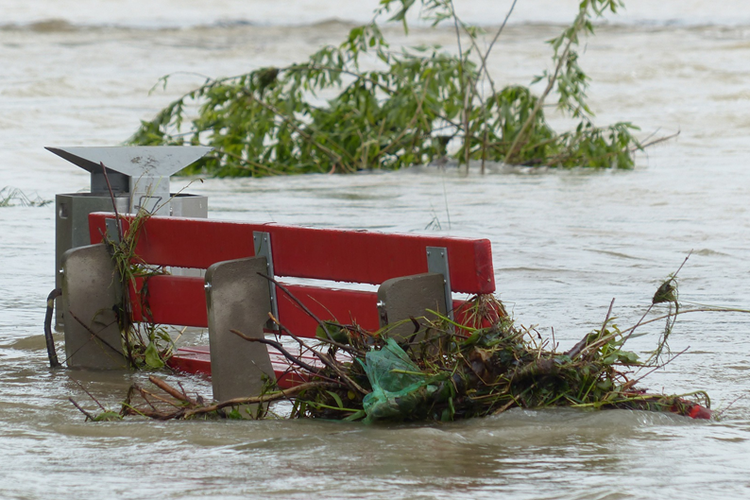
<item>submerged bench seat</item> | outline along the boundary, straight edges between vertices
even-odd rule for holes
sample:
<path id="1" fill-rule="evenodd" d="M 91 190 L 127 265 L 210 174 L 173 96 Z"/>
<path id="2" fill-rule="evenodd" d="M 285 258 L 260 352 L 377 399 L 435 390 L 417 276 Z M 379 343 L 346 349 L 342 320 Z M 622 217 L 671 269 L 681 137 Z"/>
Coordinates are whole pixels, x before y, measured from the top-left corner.
<path id="1" fill-rule="evenodd" d="M 209 328 L 210 347 L 182 347 L 171 360 L 171 366 L 187 372 L 212 375 L 215 399 L 246 396 L 247 379 L 263 374 L 276 377 L 283 388 L 303 381 L 291 370 L 286 359 L 264 345 L 246 341 L 228 332 L 231 327 L 255 337 L 269 333 L 269 314 L 299 337 L 314 337 L 318 322 L 262 274 L 282 283 L 292 277 L 312 284 L 284 284 L 290 293 L 320 319 L 358 324 L 369 331 L 410 316 L 422 316 L 426 308 L 456 315 L 461 323 L 460 300 L 453 300 L 453 292 L 468 294 L 492 294 L 495 290 L 490 241 L 478 239 L 379 233 L 366 231 L 322 229 L 216 220 L 152 216 L 142 221 L 134 252 L 139 262 L 154 266 L 207 270 L 205 276 L 157 275 L 130 287 L 133 321 Z M 74 332 L 76 322 L 66 319 L 66 350 L 71 336 L 81 352 L 67 353 L 70 365 L 85 366 L 95 350 L 79 347 L 93 339 L 88 330 Z M 91 244 L 99 244 L 115 226 L 112 213 L 92 213 L 89 217 Z M 64 267 L 69 293 L 75 289 L 73 274 L 93 261 L 76 248 L 66 255 Z M 341 287 L 337 282 L 376 285 L 376 292 Z M 74 307 L 92 298 L 67 298 L 63 307 Z M 121 218 L 126 230 L 133 216 Z M 104 287 L 112 272 L 95 286 Z M 92 254 L 103 251 L 83 246 Z M 76 259 L 89 259 L 78 267 Z M 62 311 L 72 317 L 75 311 Z M 216 385 L 230 387 L 225 391 Z M 100 328 L 92 323 L 87 328 Z"/>

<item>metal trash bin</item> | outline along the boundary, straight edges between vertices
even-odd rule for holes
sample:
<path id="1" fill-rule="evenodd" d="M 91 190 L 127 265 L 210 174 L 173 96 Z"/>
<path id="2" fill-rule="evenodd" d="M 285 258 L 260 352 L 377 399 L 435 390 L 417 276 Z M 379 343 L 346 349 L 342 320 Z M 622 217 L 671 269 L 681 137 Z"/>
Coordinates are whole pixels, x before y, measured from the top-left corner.
<path id="1" fill-rule="evenodd" d="M 170 192 L 170 176 L 196 161 L 209 152 L 213 148 L 169 146 L 139 147 L 67 147 L 63 148 L 45 147 L 51 152 L 90 172 L 91 176 L 90 192 L 56 194 L 56 257 L 55 264 L 56 288 L 61 286 L 60 264 L 62 255 L 69 249 L 90 244 L 88 214 L 97 211 L 114 211 L 113 200 L 118 213 L 136 213 L 141 207 L 156 215 L 164 215 L 206 218 L 208 214 L 207 197 L 182 193 L 174 194 Z M 59 297 L 56 306 L 56 328 L 61 330 L 63 322 Z M 102 163 L 107 170 L 105 175 Z"/>

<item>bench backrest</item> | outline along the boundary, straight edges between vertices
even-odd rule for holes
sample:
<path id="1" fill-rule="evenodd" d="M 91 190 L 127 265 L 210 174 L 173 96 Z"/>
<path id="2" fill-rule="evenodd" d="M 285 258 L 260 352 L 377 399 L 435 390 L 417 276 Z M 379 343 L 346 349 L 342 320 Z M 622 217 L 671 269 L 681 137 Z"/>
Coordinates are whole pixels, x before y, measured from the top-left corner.
<path id="1" fill-rule="evenodd" d="M 379 285 L 388 279 L 428 272 L 426 247 L 446 248 L 451 291 L 473 294 L 487 294 L 495 291 L 490 240 L 393 234 L 348 230 L 317 229 L 270 224 L 259 224 L 201 219 L 153 216 L 144 221 L 135 252 L 145 262 L 156 265 L 204 269 L 218 262 L 254 256 L 259 247 L 253 237 L 265 232 L 270 239 L 270 250 L 274 276 Z M 183 276 L 164 275 L 152 277 L 148 283 L 150 313 L 148 318 L 136 307 L 134 320 L 150 320 L 156 323 L 207 327 L 204 278 Z M 324 286 L 288 285 L 287 289 L 322 319 L 334 319 L 344 323 L 355 321 L 366 329 L 378 329 L 377 293 L 368 291 L 344 290 Z M 284 294 L 278 293 L 278 313 L 280 322 L 300 336 L 314 336 L 316 323 Z M 112 219 L 114 214 L 90 213 L 89 220 L 91 243 L 100 243 L 107 231 L 106 219 Z M 124 217 L 126 228 L 130 218 Z"/>

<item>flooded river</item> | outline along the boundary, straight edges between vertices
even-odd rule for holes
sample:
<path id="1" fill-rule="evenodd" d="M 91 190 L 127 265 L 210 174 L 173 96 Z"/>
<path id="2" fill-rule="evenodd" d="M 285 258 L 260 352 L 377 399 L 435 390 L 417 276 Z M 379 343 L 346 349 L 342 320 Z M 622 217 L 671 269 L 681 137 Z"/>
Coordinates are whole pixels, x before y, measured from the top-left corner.
<path id="1" fill-rule="evenodd" d="M 42 333 L 45 297 L 54 286 L 54 207 L 23 206 L 0 207 L 0 498 L 365 498 L 369 499 L 542 498 L 606 499 L 660 497 L 748 498 L 750 489 L 750 315 L 702 312 L 681 317 L 670 340 L 672 352 L 686 352 L 642 383 L 653 391 L 675 393 L 707 390 L 722 419 L 708 422 L 643 412 L 511 411 L 501 416 L 445 425 L 374 426 L 298 421 L 160 423 L 135 419 L 114 423 L 86 423 L 69 398 L 96 412 L 90 393 L 105 407 L 117 408 L 131 382 L 143 374 L 49 371 Z M 750 309 L 750 9 L 745 1 L 691 2 L 636 0 L 587 42 L 581 63 L 593 79 L 589 94 L 598 124 L 629 120 L 642 128 L 639 136 L 680 135 L 639 155 L 635 171 L 538 171 L 494 167 L 485 175 L 424 167 L 399 172 L 194 182 L 187 191 L 208 196 L 211 218 L 489 238 L 492 244 L 498 294 L 521 324 L 532 325 L 567 349 L 602 322 L 613 297 L 619 325 L 630 326 L 642 315 L 658 285 L 692 253 L 679 275 L 682 302 Z M 173 98 L 201 83 L 204 77 L 233 75 L 266 65 L 291 63 L 321 44 L 339 42 L 353 22 L 364 22 L 377 2 L 224 0 L 207 7 L 205 2 L 60 2 L 3 2 L 0 35 L 0 186 L 20 189 L 31 199 L 52 200 L 55 194 L 88 190 L 88 174 L 44 150 L 44 146 L 117 145 Z M 526 83 L 549 64 L 548 40 L 573 17 L 576 1 L 521 1 L 492 56 L 491 70 L 499 84 Z M 492 29 L 500 23 L 511 2 L 457 0 L 460 12 Z M 655 346 L 662 325 L 651 325 L 629 346 L 643 355 Z M 451 31 L 412 31 L 416 42 L 452 44 Z M 210 384 L 199 378 L 182 378 L 187 388 L 210 398 Z M 149 91 L 160 76 L 176 72 L 166 90 Z"/>

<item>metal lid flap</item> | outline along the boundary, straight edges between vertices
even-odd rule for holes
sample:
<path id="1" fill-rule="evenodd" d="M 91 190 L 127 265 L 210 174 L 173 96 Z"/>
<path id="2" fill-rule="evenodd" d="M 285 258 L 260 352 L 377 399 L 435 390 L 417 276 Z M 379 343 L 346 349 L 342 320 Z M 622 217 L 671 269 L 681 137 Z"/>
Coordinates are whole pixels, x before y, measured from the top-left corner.
<path id="1" fill-rule="evenodd" d="M 104 164 L 107 168 L 134 178 L 147 177 L 168 177 L 196 161 L 213 149 L 209 147 L 187 146 L 127 146 L 123 147 L 69 147 L 61 148 L 45 147 L 51 152 L 92 173 L 98 173 L 101 169 L 100 163 Z"/>

